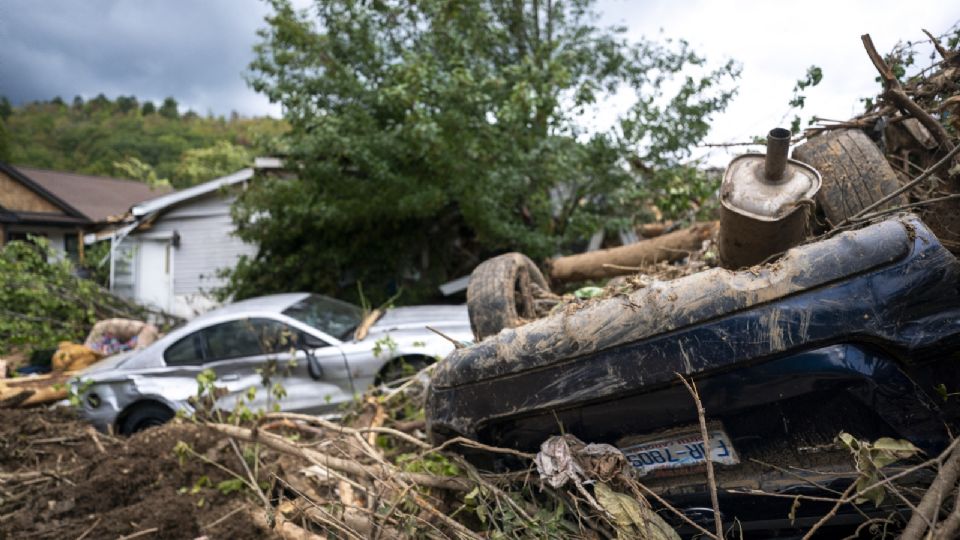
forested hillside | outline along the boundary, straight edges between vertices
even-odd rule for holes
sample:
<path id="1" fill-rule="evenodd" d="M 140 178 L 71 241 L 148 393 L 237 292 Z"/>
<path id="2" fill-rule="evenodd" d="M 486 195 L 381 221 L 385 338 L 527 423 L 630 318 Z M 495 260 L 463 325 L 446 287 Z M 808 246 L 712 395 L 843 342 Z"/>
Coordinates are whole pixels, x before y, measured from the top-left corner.
<path id="1" fill-rule="evenodd" d="M 5 98 L 0 97 L 0 158 L 14 164 L 156 182 L 169 181 L 174 187 L 181 188 L 245 167 L 256 156 L 276 152 L 280 134 L 287 130 L 285 122 L 270 118 L 255 118 L 202 116 L 192 111 L 181 113 L 175 100 L 169 97 L 160 104 L 149 101 L 139 102 L 135 96 L 119 96 L 113 101 L 102 94 L 87 101 L 78 96 L 69 104 L 58 98 L 45 102 L 37 102 L 13 108 Z"/>

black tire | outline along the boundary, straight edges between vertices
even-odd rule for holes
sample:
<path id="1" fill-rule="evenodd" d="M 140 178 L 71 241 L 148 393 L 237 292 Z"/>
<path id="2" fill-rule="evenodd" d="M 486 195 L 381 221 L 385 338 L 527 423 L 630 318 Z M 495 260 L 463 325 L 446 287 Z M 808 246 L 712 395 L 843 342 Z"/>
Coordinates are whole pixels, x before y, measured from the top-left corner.
<path id="1" fill-rule="evenodd" d="M 516 327 L 536 318 L 532 288 L 534 284 L 548 292 L 549 287 L 543 275 L 534 263 L 523 254 L 514 252 L 501 255 L 483 262 L 472 272 L 467 290 L 467 306 L 472 331 L 478 341 L 488 336 L 498 334 L 502 329 Z"/>
<path id="2" fill-rule="evenodd" d="M 402 378 L 414 375 L 431 364 L 435 363 L 436 359 L 424 356 L 403 356 L 405 357 L 396 358 L 384 365 L 379 371 L 373 384 L 377 385 L 389 383 Z"/>
<path id="3" fill-rule="evenodd" d="M 122 435 L 128 436 L 151 427 L 159 426 L 167 422 L 173 418 L 176 414 L 169 408 L 159 403 L 145 402 L 133 406 L 124 416 L 119 423 L 119 430 Z"/>
<path id="4" fill-rule="evenodd" d="M 849 129 L 832 131 L 813 138 L 793 150 L 793 158 L 812 166 L 820 172 L 823 184 L 817 196 L 817 202 L 831 225 L 836 225 L 901 187 L 896 174 L 879 149 L 861 130 Z M 901 195 L 889 204 L 894 205 L 906 202 L 905 196 Z"/>

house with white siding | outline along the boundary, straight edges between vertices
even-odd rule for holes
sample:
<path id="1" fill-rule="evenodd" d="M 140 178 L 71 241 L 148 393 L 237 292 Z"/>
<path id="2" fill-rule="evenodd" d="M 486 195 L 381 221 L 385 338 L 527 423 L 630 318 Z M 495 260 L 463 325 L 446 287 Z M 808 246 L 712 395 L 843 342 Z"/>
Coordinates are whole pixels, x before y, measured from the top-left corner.
<path id="1" fill-rule="evenodd" d="M 111 232 L 108 238 L 99 237 L 110 242 L 110 288 L 115 293 L 156 309 L 188 319 L 217 306 L 211 291 L 226 284 L 221 272 L 234 266 L 242 255 L 254 255 L 258 247 L 244 242 L 234 234 L 235 228 L 230 213 L 230 207 L 255 174 L 255 168 L 248 168 L 224 177 L 155 198 L 133 206 L 124 225 Z M 258 168 L 278 168 L 277 161 L 257 159 Z"/>

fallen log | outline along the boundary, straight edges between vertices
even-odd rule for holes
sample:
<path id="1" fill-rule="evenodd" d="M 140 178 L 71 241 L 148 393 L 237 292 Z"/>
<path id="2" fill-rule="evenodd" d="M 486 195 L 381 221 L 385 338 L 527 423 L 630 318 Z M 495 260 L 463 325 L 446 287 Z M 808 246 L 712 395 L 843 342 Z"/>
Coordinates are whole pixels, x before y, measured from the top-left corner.
<path id="1" fill-rule="evenodd" d="M 634 244 L 557 258 L 548 262 L 549 272 L 551 279 L 562 282 L 606 278 L 634 273 L 643 268 L 662 261 L 673 262 L 679 260 L 700 249 L 703 241 L 713 237 L 718 227 L 718 222 L 696 223 L 691 227 L 641 241 Z"/>

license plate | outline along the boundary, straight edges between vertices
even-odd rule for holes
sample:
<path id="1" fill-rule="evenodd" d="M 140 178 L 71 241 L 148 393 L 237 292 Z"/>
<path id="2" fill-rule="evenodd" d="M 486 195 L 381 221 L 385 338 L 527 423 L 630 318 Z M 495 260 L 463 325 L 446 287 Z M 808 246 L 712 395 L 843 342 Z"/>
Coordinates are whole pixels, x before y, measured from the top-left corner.
<path id="1" fill-rule="evenodd" d="M 621 449 L 627 459 L 640 473 L 644 475 L 657 470 L 686 468 L 706 463 L 705 449 L 700 432 L 696 431 L 635 444 Z M 739 460 L 728 435 L 721 429 L 709 429 L 711 461 L 722 464 L 731 465 L 738 464 Z"/>

